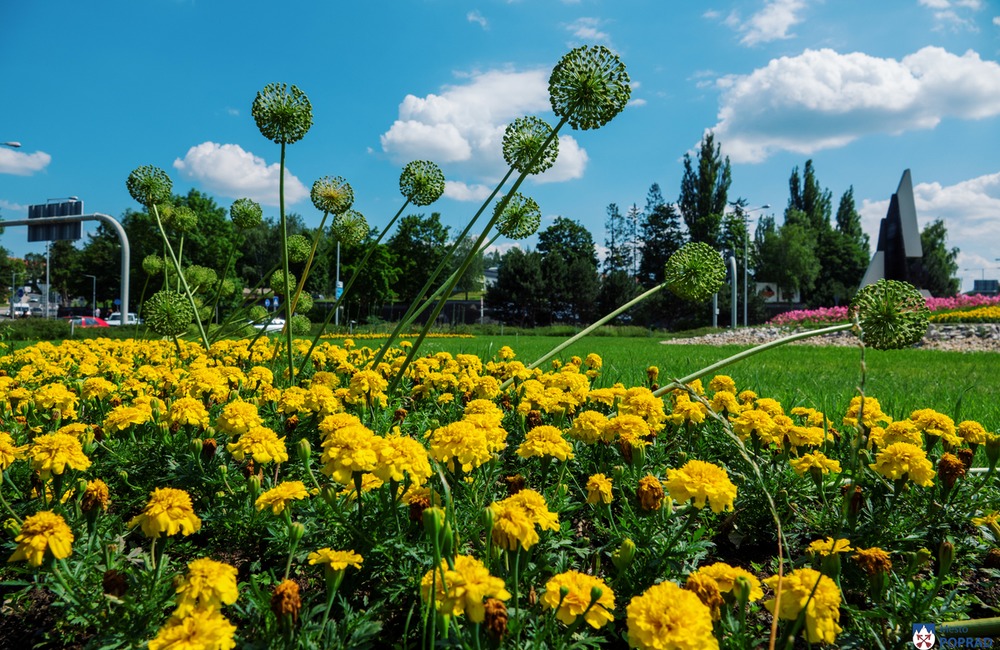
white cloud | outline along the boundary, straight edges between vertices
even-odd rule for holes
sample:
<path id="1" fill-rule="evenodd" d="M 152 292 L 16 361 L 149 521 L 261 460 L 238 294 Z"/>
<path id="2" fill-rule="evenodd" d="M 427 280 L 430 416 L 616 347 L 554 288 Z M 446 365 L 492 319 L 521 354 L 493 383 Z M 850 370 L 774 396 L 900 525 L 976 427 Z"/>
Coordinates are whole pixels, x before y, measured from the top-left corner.
<path id="1" fill-rule="evenodd" d="M 447 178 L 455 182 L 448 196 L 462 200 L 479 200 L 477 186 L 486 185 L 491 188 L 507 168 L 502 156 L 501 147 L 505 127 L 515 118 L 551 110 L 547 86 L 548 70 L 537 69 L 525 71 L 499 70 L 472 73 L 463 78 L 463 83 L 445 86 L 440 93 L 419 97 L 408 94 L 399 107 L 399 117 L 380 138 L 383 151 L 394 161 L 401 164 L 416 159 L 430 159 L 441 165 Z M 536 180 L 541 183 L 582 177 L 588 155 L 571 136 L 560 136 L 560 156 L 553 168 Z"/>
<path id="2" fill-rule="evenodd" d="M 268 205 L 279 205 L 279 163 L 268 165 L 265 160 L 243 149 L 239 145 L 205 142 L 190 148 L 183 159 L 177 158 L 172 165 L 186 178 L 199 182 L 209 191 L 231 198 L 247 197 Z M 308 196 L 310 191 L 285 167 L 285 202 L 293 204 Z"/>
<path id="3" fill-rule="evenodd" d="M 914 196 L 919 226 L 922 230 L 930 222 L 940 219 L 944 221 L 948 235 L 947 247 L 960 249 L 958 274 L 963 280 L 962 290 L 972 290 L 972 280 L 982 277 L 979 269 L 999 266 L 994 260 L 998 255 L 995 244 L 1000 240 L 1000 171 L 946 186 L 936 182 L 919 183 L 914 186 Z M 879 223 L 887 211 L 889 202 L 888 198 L 876 201 L 865 199 L 859 209 L 865 231 L 871 235 L 873 249 L 877 241 Z M 992 277 L 999 277 L 1000 273 L 994 271 Z"/>
<path id="4" fill-rule="evenodd" d="M 647 104 L 647 100 L 640 98 L 629 100 L 628 105 L 631 106 L 643 106 Z"/>
<path id="5" fill-rule="evenodd" d="M 471 22 L 479 24 L 484 30 L 489 28 L 489 24 L 486 18 L 477 10 L 473 10 L 468 12 L 466 16 L 467 20 Z"/>
<path id="6" fill-rule="evenodd" d="M 950 7 L 950 0 L 919 0 L 919 5 L 933 9 L 946 9 Z"/>
<path id="7" fill-rule="evenodd" d="M 997 16 L 992 19 L 992 23 L 997 26 L 1000 27 L 1000 16 Z"/>
<path id="8" fill-rule="evenodd" d="M 603 21 L 597 18 L 589 17 L 582 17 L 565 27 L 577 38 L 589 43 L 602 42 L 610 45 L 610 35 L 606 32 L 600 29 Z"/>
<path id="9" fill-rule="evenodd" d="M 965 11 L 977 12 L 983 8 L 982 0 L 919 0 L 920 5 L 932 10 L 935 21 L 935 30 L 939 31 L 947 29 L 954 31 L 966 30 L 974 32 L 980 31 L 974 21 L 969 17 L 961 15 Z"/>
<path id="10" fill-rule="evenodd" d="M 444 195 L 448 198 L 461 201 L 477 201 L 482 202 L 489 196 L 493 188 L 482 184 L 469 184 L 459 181 L 452 181 L 446 180 Z"/>
<path id="11" fill-rule="evenodd" d="M 926 47 L 898 61 L 859 53 L 841 54 L 830 49 L 808 50 L 797 56 L 775 59 L 748 75 L 721 78 L 716 84 L 723 90 L 715 133 L 723 148 L 734 162 L 760 162 L 780 149 L 807 155 L 822 149 L 840 147 L 866 135 L 878 133 L 898 134 L 913 130 L 934 128 L 944 118 L 979 119 L 1000 115 L 1000 64 L 983 60 L 971 49 L 960 57 L 937 47 Z"/>
<path id="12" fill-rule="evenodd" d="M 745 21 L 735 12 L 729 14 L 724 22 L 741 34 L 740 42 L 745 45 L 752 46 L 762 43 L 791 38 L 795 35 L 788 32 L 791 28 L 802 21 L 799 14 L 805 7 L 805 0 L 768 0 L 762 9 L 751 16 Z"/>
<path id="13" fill-rule="evenodd" d="M 226 107 L 226 113 L 231 116 L 237 117 L 240 115 L 240 111 L 238 109 L 230 107 Z"/>
<path id="14" fill-rule="evenodd" d="M 28 207 L 29 206 L 11 202 L 0 198 L 0 210 L 12 212 L 25 213 L 27 212 Z"/>
<path id="15" fill-rule="evenodd" d="M 0 174 L 8 174 L 20 176 L 29 176 L 44 169 L 51 161 L 51 156 L 45 152 L 39 151 L 32 153 L 23 153 L 0 145 Z"/>

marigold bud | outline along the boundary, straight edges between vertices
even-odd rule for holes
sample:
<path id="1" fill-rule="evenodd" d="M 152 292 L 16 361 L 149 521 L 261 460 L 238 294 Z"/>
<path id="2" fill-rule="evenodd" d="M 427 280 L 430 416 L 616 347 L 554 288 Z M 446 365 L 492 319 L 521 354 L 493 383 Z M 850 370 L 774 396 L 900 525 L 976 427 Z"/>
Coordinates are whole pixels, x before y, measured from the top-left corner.
<path id="1" fill-rule="evenodd" d="M 953 543 L 949 539 L 945 539 L 939 546 L 938 555 L 938 576 L 942 577 L 948 573 L 953 563 L 955 551 Z"/>
<path id="2" fill-rule="evenodd" d="M 308 463 L 312 453 L 310 441 L 303 437 L 297 444 L 296 449 L 297 455 L 300 461 L 304 463 Z"/>

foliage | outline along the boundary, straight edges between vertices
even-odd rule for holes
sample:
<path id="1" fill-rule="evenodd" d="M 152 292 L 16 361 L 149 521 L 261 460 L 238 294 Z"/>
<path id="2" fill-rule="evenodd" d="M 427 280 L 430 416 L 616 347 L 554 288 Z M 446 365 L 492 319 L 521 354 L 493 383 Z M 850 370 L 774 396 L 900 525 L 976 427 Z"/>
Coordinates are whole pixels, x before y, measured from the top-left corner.
<path id="1" fill-rule="evenodd" d="M 697 165 L 693 165 L 690 154 L 685 153 L 683 161 L 684 171 L 681 183 L 681 191 L 677 203 L 677 207 L 688 229 L 690 241 L 706 243 L 714 248 L 718 248 L 720 244 L 722 219 L 728 202 L 728 192 L 731 182 L 731 171 L 728 157 L 721 158 L 721 145 L 715 142 L 714 133 L 708 132 L 702 139 L 697 156 Z"/>
<path id="2" fill-rule="evenodd" d="M 416 297 L 436 266 L 444 257 L 449 228 L 441 224 L 440 213 L 434 212 L 428 217 L 422 215 L 407 215 L 398 222 L 397 230 L 387 242 L 388 251 L 392 257 L 392 262 L 398 273 L 396 281 L 393 288 L 399 301 L 409 303 Z"/>
<path id="3" fill-rule="evenodd" d="M 922 258 L 911 266 L 909 271 L 912 283 L 928 291 L 934 296 L 945 297 L 957 295 L 961 281 L 956 276 L 958 269 L 957 259 L 959 248 L 947 248 L 947 229 L 943 220 L 939 219 L 928 224 L 921 232 Z"/>

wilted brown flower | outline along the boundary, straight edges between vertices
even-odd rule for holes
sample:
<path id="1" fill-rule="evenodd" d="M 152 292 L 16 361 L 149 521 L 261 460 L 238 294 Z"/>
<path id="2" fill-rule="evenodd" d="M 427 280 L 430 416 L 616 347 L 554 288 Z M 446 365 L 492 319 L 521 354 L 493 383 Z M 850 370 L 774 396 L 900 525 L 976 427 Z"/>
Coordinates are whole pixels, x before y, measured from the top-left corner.
<path id="1" fill-rule="evenodd" d="M 485 612 L 485 624 L 488 634 L 494 638 L 501 639 L 507 634 L 508 614 L 506 606 L 501 600 L 494 598 L 489 598 L 484 602 Z"/>
<path id="2" fill-rule="evenodd" d="M 290 617 L 293 624 L 297 622 L 302 603 L 300 597 L 298 584 L 293 581 L 287 579 L 276 585 L 270 602 L 271 610 L 279 620 L 283 620 L 286 615 Z"/>
<path id="3" fill-rule="evenodd" d="M 948 489 L 952 488 L 957 479 L 965 476 L 966 470 L 963 462 L 956 455 L 949 453 L 944 453 L 938 461 L 938 475 L 945 487 Z"/>
<path id="4" fill-rule="evenodd" d="M 646 476 L 640 479 L 637 494 L 642 508 L 646 511 L 657 510 L 661 508 L 664 497 L 664 493 L 662 485 L 658 479 L 650 473 Z"/>
<path id="5" fill-rule="evenodd" d="M 506 481 L 508 495 L 512 496 L 523 490 L 526 484 L 524 476 L 520 474 L 515 474 L 517 475 L 506 476 L 504 480 Z"/>
<path id="6" fill-rule="evenodd" d="M 88 482 L 81 501 L 81 508 L 83 512 L 87 513 L 97 508 L 103 511 L 107 511 L 109 500 L 109 492 L 108 487 L 101 479 L 97 479 Z"/>
<path id="7" fill-rule="evenodd" d="M 125 595 L 128 590 L 128 584 L 126 576 L 124 573 L 115 569 L 110 569 L 103 573 L 102 582 L 103 593 L 119 598 Z"/>

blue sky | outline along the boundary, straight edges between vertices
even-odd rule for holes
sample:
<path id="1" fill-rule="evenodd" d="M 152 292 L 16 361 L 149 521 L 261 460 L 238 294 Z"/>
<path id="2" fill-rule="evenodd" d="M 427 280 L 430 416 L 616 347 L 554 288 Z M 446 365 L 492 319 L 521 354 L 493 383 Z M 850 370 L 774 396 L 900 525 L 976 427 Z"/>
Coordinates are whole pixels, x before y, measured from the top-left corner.
<path id="1" fill-rule="evenodd" d="M 355 187 L 356 205 L 374 226 L 383 226 L 400 205 L 398 173 L 407 161 L 424 157 L 440 163 L 449 181 L 445 198 L 422 211 L 441 211 L 445 223 L 460 229 L 504 170 L 499 143 L 506 123 L 526 113 L 552 120 L 547 94 L 548 73 L 564 52 L 580 44 L 605 44 L 620 54 L 633 80 L 632 103 L 600 131 L 563 131 L 560 159 L 552 170 L 525 185 L 549 221 L 559 215 L 581 221 L 601 244 L 607 204 L 643 206 L 649 185 L 658 182 L 667 201 L 677 200 L 684 156 L 710 128 L 732 160 L 731 200 L 742 196 L 752 208 L 769 202 L 778 218 L 787 203 L 790 170 L 812 158 L 820 181 L 838 198 L 851 185 L 872 239 L 905 167 L 912 170 L 920 226 L 942 217 L 959 256 L 964 291 L 976 277 L 1000 277 L 1000 7 L 991 0 L 743 0 L 720 2 L 645 0 L 407 0 L 356 2 L 229 0 L 109 0 L 91 3 L 51 0 L 3 3 L 0 13 L 0 141 L 20 141 L 21 149 L 0 146 L 0 215 L 9 220 L 26 217 L 27 205 L 76 194 L 88 210 L 119 216 L 133 204 L 124 181 L 137 165 L 154 164 L 169 172 L 179 193 L 197 187 L 227 207 L 235 197 L 252 196 L 276 216 L 278 147 L 260 135 L 248 110 L 257 91 L 270 82 L 297 84 L 314 106 L 314 127 L 287 151 L 289 209 L 317 226 L 320 218 L 308 199 L 308 188 L 319 176 L 342 175 Z M 27 244 L 26 229 L 7 229 L 0 242 L 16 255 L 44 251 L 44 244 Z"/>

